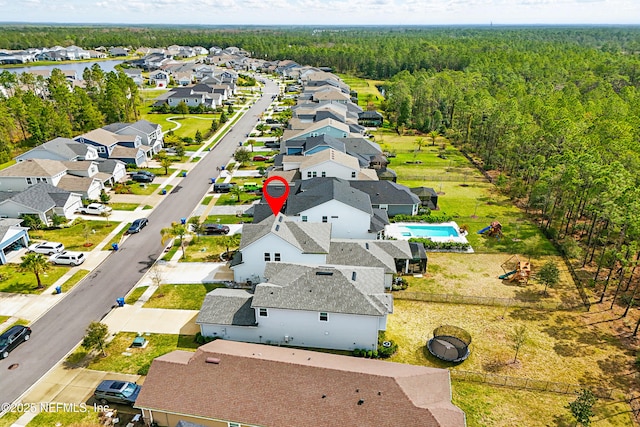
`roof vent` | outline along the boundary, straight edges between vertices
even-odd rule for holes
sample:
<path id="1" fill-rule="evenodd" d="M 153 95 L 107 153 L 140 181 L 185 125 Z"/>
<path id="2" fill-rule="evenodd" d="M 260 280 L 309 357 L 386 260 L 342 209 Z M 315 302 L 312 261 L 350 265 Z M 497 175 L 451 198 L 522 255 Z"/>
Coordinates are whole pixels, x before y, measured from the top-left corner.
<path id="1" fill-rule="evenodd" d="M 352 272 L 351 280 L 354 281 L 356 280 L 356 272 L 354 272 L 356 271 Z"/>
<path id="2" fill-rule="evenodd" d="M 319 276 L 332 276 L 333 274 L 333 272 L 329 271 L 316 271 L 316 273 L 315 274 Z"/>
<path id="3" fill-rule="evenodd" d="M 364 400 L 362 399 L 360 399 L 357 404 L 360 405 L 362 405 L 364 402 Z"/>
<path id="4" fill-rule="evenodd" d="M 369 243 L 367 243 L 369 242 L 365 243 L 365 246 L 368 251 L 369 249 Z"/>
<path id="5" fill-rule="evenodd" d="M 324 393 L 322 396 L 322 399 L 325 399 L 327 397 Z"/>
<path id="6" fill-rule="evenodd" d="M 359 393 L 359 389 L 354 390 L 357 392 L 355 393 Z"/>
<path id="7" fill-rule="evenodd" d="M 280 225 L 276 225 L 275 230 L 275 231 L 279 231 Z"/>
<path id="8" fill-rule="evenodd" d="M 284 217 L 280 215 L 278 218 L 278 222 L 282 222 L 283 218 Z"/>
<path id="9" fill-rule="evenodd" d="M 206 363 L 214 364 L 218 364 L 220 363 L 220 359 L 215 357 L 207 357 L 206 359 Z"/>

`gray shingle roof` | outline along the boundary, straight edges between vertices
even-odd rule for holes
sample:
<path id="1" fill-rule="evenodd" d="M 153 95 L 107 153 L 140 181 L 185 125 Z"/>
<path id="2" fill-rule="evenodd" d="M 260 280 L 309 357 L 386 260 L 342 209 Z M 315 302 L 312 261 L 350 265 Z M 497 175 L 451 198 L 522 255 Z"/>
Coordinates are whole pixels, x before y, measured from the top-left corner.
<path id="1" fill-rule="evenodd" d="M 331 224 L 327 223 L 299 223 L 288 220 L 284 215 L 280 214 L 277 216 L 272 216 L 256 224 L 244 224 L 240 246 L 240 250 L 252 244 L 261 238 L 271 233 L 278 236 L 300 250 L 304 253 L 328 253 L 330 245 Z"/>
<path id="2" fill-rule="evenodd" d="M 396 267 L 394 258 L 389 254 L 371 241 L 343 239 L 334 239 L 331 243 L 331 248 L 327 257 L 327 263 L 339 265 L 360 265 L 370 267 L 384 268 L 385 273 L 396 273 Z"/>
<path id="3" fill-rule="evenodd" d="M 367 180 L 350 181 L 351 186 L 369 195 L 373 205 L 387 204 L 392 205 L 409 205 L 420 204 L 420 198 L 409 190 L 409 188 L 391 181 L 381 180 L 377 181 Z"/>
<path id="4" fill-rule="evenodd" d="M 354 266 L 309 266 L 274 262 L 266 264 L 265 275 L 269 281 L 257 285 L 251 307 L 273 308 L 377 316 L 384 315 L 393 311 L 392 297 L 384 294 L 384 273 L 383 269 Z"/>
<path id="5" fill-rule="evenodd" d="M 44 143 L 32 149 L 27 152 L 32 154 L 41 151 L 54 153 L 70 160 L 74 159 L 79 155 L 83 155 L 86 153 L 87 149 L 85 145 L 67 138 L 59 137 Z"/>
<path id="6" fill-rule="evenodd" d="M 372 214 L 371 200 L 367 194 L 357 189 L 350 186 L 348 181 L 340 179 L 328 178 L 313 178 L 315 179 L 305 180 L 301 186 L 302 191 L 292 195 L 290 194 L 287 201 L 285 212 L 288 215 L 295 215 L 314 207 L 318 206 L 331 200 L 336 200 L 361 211 Z"/>
<path id="7" fill-rule="evenodd" d="M 251 308 L 251 298 L 254 296 L 246 290 L 238 289 L 216 288 L 207 294 L 201 308 L 196 320 L 196 324 L 216 324 L 225 325 L 252 326 L 256 325 L 255 310 Z"/>
<path id="8" fill-rule="evenodd" d="M 0 200 L 4 201 L 9 199 L 15 202 L 41 212 L 45 212 L 57 206 L 64 206 L 70 195 L 70 192 L 56 187 L 46 183 L 38 183 L 19 193 L 11 192 L 0 192 Z"/>

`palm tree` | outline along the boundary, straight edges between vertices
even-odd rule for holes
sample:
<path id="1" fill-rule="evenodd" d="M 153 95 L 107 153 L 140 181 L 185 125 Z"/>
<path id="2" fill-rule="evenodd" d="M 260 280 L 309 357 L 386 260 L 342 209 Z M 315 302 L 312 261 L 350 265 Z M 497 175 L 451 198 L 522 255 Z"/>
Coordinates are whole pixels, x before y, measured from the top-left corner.
<path id="1" fill-rule="evenodd" d="M 170 239 L 175 238 L 179 238 L 182 252 L 182 258 L 186 257 L 185 256 L 185 251 L 184 242 L 185 238 L 190 232 L 186 224 L 177 223 L 173 222 L 171 227 L 161 229 L 161 241 L 163 245 Z"/>
<path id="2" fill-rule="evenodd" d="M 239 186 L 235 186 L 231 188 L 230 191 L 233 195 L 237 196 L 237 201 L 239 204 L 241 200 L 241 196 L 243 193 L 243 189 Z"/>
<path id="3" fill-rule="evenodd" d="M 424 139 L 420 137 L 414 141 L 414 142 L 417 147 L 417 151 L 421 151 L 421 148 L 424 143 Z"/>
<path id="4" fill-rule="evenodd" d="M 37 289 L 43 289 L 44 287 L 41 281 L 40 275 L 48 271 L 51 266 L 47 259 L 43 254 L 35 253 L 31 252 L 21 257 L 22 261 L 18 268 L 22 271 L 29 271 L 34 273 L 36 277 L 37 283 Z"/>
<path id="5" fill-rule="evenodd" d="M 436 142 L 436 139 L 440 136 L 438 132 L 436 131 L 432 131 L 428 134 L 432 141 L 432 146 L 434 146 Z"/>

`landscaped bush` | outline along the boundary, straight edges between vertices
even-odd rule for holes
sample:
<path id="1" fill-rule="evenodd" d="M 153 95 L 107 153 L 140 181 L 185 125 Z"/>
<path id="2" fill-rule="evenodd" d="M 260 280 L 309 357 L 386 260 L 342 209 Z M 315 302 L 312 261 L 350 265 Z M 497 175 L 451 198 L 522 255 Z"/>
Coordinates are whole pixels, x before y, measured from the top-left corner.
<path id="1" fill-rule="evenodd" d="M 414 216 L 410 215 L 396 215 L 389 219 L 392 223 L 397 222 L 414 222 L 437 223 L 441 223 L 453 221 L 453 217 L 449 215 L 433 215 L 429 214 L 427 215 L 418 215 Z"/>
<path id="2" fill-rule="evenodd" d="M 411 238 L 408 242 L 413 242 L 422 243 L 426 250 L 452 251 L 467 251 L 471 247 L 469 243 L 453 242 L 435 242 L 427 238 Z"/>

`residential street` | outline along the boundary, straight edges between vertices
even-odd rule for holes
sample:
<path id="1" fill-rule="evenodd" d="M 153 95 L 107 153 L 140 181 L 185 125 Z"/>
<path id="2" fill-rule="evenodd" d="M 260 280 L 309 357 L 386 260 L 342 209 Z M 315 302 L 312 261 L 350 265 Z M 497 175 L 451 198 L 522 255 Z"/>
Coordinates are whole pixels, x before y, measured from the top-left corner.
<path id="1" fill-rule="evenodd" d="M 160 239 L 160 230 L 183 217 L 188 217 L 211 187 L 209 179 L 217 175 L 216 168 L 225 165 L 239 144 L 253 128 L 260 114 L 265 111 L 278 91 L 277 83 L 267 79 L 263 95 L 233 127 L 231 131 L 209 152 L 203 152 L 201 161 L 183 178 L 178 178 L 172 190 L 149 216 L 149 225 L 140 233 L 127 238 L 118 251 L 114 252 L 57 304 L 31 325 L 33 332 L 30 340 L 13 351 L 8 359 L 0 361 L 0 403 L 14 402 L 83 339 L 86 326 L 92 321 L 102 319 L 112 308 L 118 297 L 124 297 L 163 251 Z M 16 369 L 8 369 L 11 364 L 20 364 Z"/>

